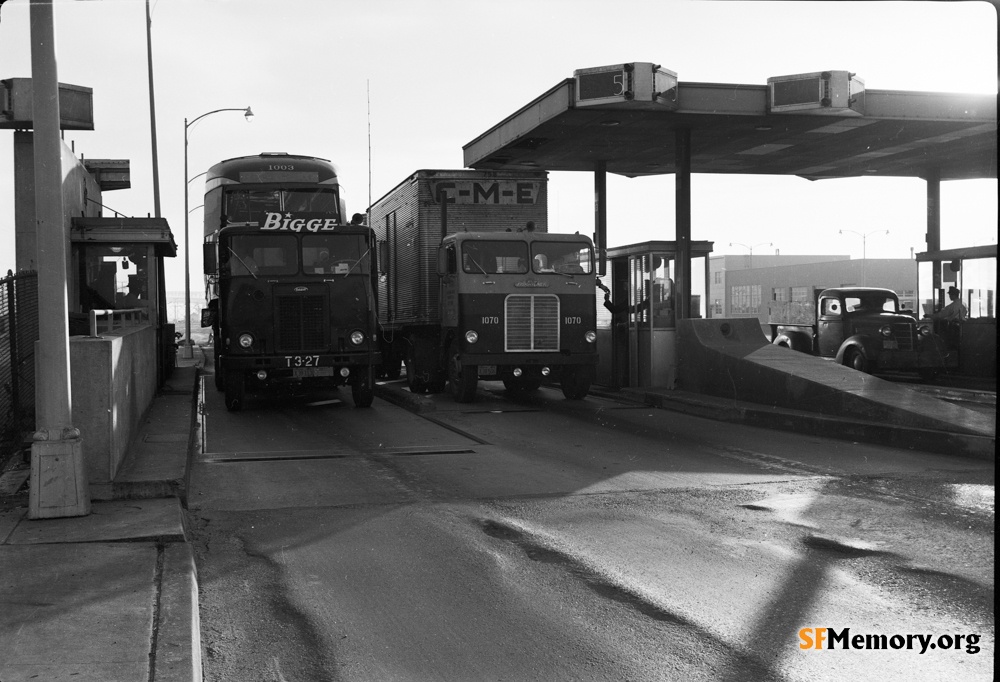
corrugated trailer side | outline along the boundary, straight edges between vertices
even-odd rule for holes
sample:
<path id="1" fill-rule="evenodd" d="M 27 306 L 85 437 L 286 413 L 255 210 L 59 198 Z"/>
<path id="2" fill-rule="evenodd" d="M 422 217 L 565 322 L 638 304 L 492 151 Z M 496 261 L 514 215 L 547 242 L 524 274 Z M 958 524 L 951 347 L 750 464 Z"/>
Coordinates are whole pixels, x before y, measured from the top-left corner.
<path id="1" fill-rule="evenodd" d="M 370 207 L 369 219 L 379 241 L 387 241 L 386 281 L 379 285 L 379 320 L 385 330 L 398 330 L 413 326 L 439 324 L 439 284 L 436 269 L 437 250 L 442 238 L 442 197 L 447 197 L 447 232 L 470 231 L 501 231 L 522 229 L 531 221 L 536 232 L 547 232 L 547 172 L 455 170 L 418 170 Z"/>

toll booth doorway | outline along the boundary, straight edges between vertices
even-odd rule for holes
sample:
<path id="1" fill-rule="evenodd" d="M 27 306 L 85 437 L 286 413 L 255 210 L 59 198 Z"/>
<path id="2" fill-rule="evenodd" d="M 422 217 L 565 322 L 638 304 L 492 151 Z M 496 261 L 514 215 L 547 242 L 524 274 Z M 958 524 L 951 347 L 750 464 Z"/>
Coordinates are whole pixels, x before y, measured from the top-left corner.
<path id="1" fill-rule="evenodd" d="M 595 383 L 617 389 L 627 387 L 653 387 L 674 388 L 677 376 L 676 327 L 676 307 L 681 292 L 675 287 L 676 257 L 676 243 L 672 241 L 656 241 L 608 249 L 605 267 L 606 276 L 599 286 L 605 291 L 598 293 L 599 301 L 603 294 L 604 304 L 598 306 L 597 323 L 597 342 L 599 357 Z M 708 258 L 712 246 L 711 242 L 694 242 L 692 246 L 691 309 L 693 317 L 706 317 Z"/>

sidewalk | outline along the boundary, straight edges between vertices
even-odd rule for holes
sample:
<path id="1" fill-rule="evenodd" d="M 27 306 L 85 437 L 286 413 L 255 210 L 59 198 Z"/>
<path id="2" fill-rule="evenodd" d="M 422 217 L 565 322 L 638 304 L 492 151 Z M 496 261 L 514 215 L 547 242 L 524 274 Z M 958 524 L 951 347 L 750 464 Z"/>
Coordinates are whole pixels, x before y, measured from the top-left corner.
<path id="1" fill-rule="evenodd" d="M 196 345 L 193 359 L 177 359 L 177 368 L 156 397 L 113 484 L 91 488 L 92 513 L 84 517 L 37 520 L 27 519 L 27 493 L 17 492 L 0 508 L 0 682 L 31 680 L 89 682 L 201 681 L 201 665 L 197 578 L 193 552 L 186 540 L 182 503 L 191 441 L 198 434 L 193 416 L 197 375 L 205 359 Z"/>

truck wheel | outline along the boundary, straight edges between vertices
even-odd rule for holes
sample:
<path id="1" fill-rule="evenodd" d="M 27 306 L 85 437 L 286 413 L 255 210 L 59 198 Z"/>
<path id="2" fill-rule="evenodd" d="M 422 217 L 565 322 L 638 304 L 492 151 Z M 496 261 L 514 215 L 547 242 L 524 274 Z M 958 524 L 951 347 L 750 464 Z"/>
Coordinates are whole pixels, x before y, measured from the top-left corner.
<path id="1" fill-rule="evenodd" d="M 541 384 L 541 380 L 536 378 L 514 377 L 503 378 L 503 383 L 506 390 L 515 393 L 529 393 L 538 390 Z"/>
<path id="2" fill-rule="evenodd" d="M 594 377 L 594 367 L 589 365 L 568 368 L 563 376 L 561 383 L 562 391 L 566 399 L 575 400 L 579 400 L 585 398 L 589 391 Z"/>
<path id="3" fill-rule="evenodd" d="M 863 353 L 857 348 L 850 348 L 845 352 L 844 359 L 844 365 L 861 372 L 869 373 L 869 364 Z"/>
<path id="4" fill-rule="evenodd" d="M 457 344 L 453 344 L 449 350 L 448 361 L 448 379 L 454 399 L 461 403 L 468 403 L 474 401 L 478 380 L 478 368 L 474 366 L 462 366 L 460 361 L 461 355 Z"/>
<path id="5" fill-rule="evenodd" d="M 352 398 L 356 408 L 366 408 L 371 406 L 374 396 L 374 371 L 371 365 L 366 368 L 362 369 L 356 381 L 352 385 Z"/>
<path id="6" fill-rule="evenodd" d="M 245 399 L 245 383 L 244 372 L 237 370 L 226 372 L 225 381 L 225 404 L 228 411 L 237 412 L 242 410 Z"/>

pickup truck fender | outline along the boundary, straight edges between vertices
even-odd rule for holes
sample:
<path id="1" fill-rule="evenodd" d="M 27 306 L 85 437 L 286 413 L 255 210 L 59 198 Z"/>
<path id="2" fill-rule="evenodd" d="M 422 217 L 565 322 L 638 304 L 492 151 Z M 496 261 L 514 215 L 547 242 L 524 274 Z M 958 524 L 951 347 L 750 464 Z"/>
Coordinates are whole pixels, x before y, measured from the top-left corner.
<path id="1" fill-rule="evenodd" d="M 846 339 L 839 348 L 835 358 L 837 363 L 844 365 L 863 372 L 870 373 L 877 362 L 878 355 L 880 351 L 875 340 L 865 335 L 854 335 Z"/>
<path id="2" fill-rule="evenodd" d="M 774 339 L 772 343 L 775 345 L 786 347 L 799 352 L 810 352 L 812 344 L 811 335 L 805 332 L 801 331 L 786 330 L 778 334 Z"/>

